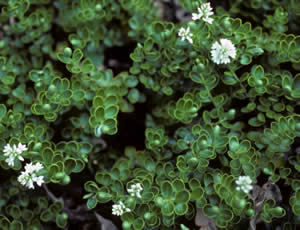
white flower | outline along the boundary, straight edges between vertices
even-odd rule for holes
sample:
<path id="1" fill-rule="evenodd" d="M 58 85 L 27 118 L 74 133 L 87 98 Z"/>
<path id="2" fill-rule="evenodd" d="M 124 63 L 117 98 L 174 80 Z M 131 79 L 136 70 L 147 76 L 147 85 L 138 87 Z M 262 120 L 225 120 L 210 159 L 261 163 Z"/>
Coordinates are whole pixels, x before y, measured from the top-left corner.
<path id="1" fill-rule="evenodd" d="M 131 210 L 124 205 L 122 201 L 119 201 L 118 204 L 114 204 L 112 207 L 112 214 L 115 215 L 120 216 L 125 212 L 130 212 Z"/>
<path id="2" fill-rule="evenodd" d="M 192 18 L 193 20 L 197 20 L 202 18 L 202 20 L 210 24 L 212 24 L 213 20 L 210 16 L 214 15 L 213 14 L 213 12 L 209 2 L 207 3 L 205 3 L 201 4 L 201 5 L 198 9 L 198 13 L 192 13 Z"/>
<path id="3" fill-rule="evenodd" d="M 35 181 L 39 187 L 40 186 L 44 183 L 44 177 L 42 176 L 38 176 L 39 177 L 36 177 Z"/>
<path id="4" fill-rule="evenodd" d="M 25 171 L 28 173 L 33 173 L 37 172 L 43 168 L 42 164 L 39 162 L 38 162 L 34 165 L 31 163 L 26 164 L 25 167 Z"/>
<path id="5" fill-rule="evenodd" d="M 211 52 L 213 62 L 214 62 L 217 64 L 226 64 L 230 62 L 230 57 L 233 58 L 237 57 L 236 56 L 236 50 L 233 44 L 230 40 L 226 39 L 220 39 L 220 43 L 217 41 L 212 45 Z"/>
<path id="6" fill-rule="evenodd" d="M 20 153 L 24 152 L 28 150 L 25 144 L 24 146 L 22 143 L 19 143 L 17 148 L 16 151 Z"/>
<path id="7" fill-rule="evenodd" d="M 252 181 L 250 177 L 248 176 L 239 176 L 238 180 L 236 182 L 237 186 L 238 185 L 236 189 L 239 191 L 242 191 L 246 193 L 249 193 L 250 190 L 252 190 L 253 186 L 251 185 Z"/>
<path id="8" fill-rule="evenodd" d="M 24 161 L 24 158 L 20 155 L 24 152 L 28 150 L 26 146 L 27 145 L 22 145 L 20 142 L 17 147 L 15 144 L 12 146 L 10 146 L 10 144 L 5 145 L 3 152 L 4 152 L 4 156 L 5 156 L 8 158 L 5 160 L 9 166 L 14 166 L 14 163 L 16 159 L 21 160 L 19 161 Z"/>
<path id="9" fill-rule="evenodd" d="M 187 29 L 186 29 L 182 27 L 181 29 L 180 27 L 178 34 L 178 35 L 182 38 L 180 39 L 184 41 L 185 39 L 189 41 L 191 44 L 193 43 L 192 38 L 191 38 L 193 34 L 191 32 L 190 34 L 190 29 L 188 26 Z"/>
<path id="10" fill-rule="evenodd" d="M 131 185 L 129 189 L 127 190 L 128 192 L 131 196 L 135 196 L 139 198 L 141 198 L 141 193 L 143 190 L 143 189 L 140 183 L 135 184 Z"/>
<path id="11" fill-rule="evenodd" d="M 27 173 L 23 171 L 22 171 L 20 176 L 18 177 L 18 181 L 24 186 L 26 186 L 31 189 L 31 188 L 33 189 L 34 188 L 33 181 L 30 175 Z"/>
<path id="12" fill-rule="evenodd" d="M 34 184 L 32 183 L 36 182 L 38 186 L 41 186 L 44 182 L 44 177 L 42 176 L 37 176 L 37 174 L 36 173 L 43 168 L 42 164 L 38 162 L 35 164 L 29 163 L 25 165 L 25 171 L 22 171 L 20 176 L 18 177 L 18 181 L 23 185 L 31 189 L 34 189 Z"/>

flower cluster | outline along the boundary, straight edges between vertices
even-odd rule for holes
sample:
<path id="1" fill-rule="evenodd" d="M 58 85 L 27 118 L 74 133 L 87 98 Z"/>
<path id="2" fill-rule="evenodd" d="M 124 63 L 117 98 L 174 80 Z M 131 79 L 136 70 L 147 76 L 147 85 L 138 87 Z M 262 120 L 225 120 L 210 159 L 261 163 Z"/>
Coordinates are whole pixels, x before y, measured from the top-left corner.
<path id="1" fill-rule="evenodd" d="M 178 34 L 181 38 L 182 41 L 187 40 L 192 44 L 193 43 L 192 36 L 194 34 L 190 33 L 190 29 L 188 26 L 186 29 L 182 27 L 179 31 Z"/>
<path id="2" fill-rule="evenodd" d="M 131 185 L 129 189 L 127 190 L 128 192 L 131 196 L 135 196 L 139 198 L 141 198 L 141 193 L 143 190 L 143 189 L 140 183 L 135 184 Z"/>
<path id="3" fill-rule="evenodd" d="M 120 216 L 125 212 L 130 212 L 131 210 L 124 205 L 122 201 L 119 201 L 118 204 L 114 204 L 112 207 L 112 214 L 115 215 Z"/>
<path id="4" fill-rule="evenodd" d="M 236 56 L 236 51 L 235 47 L 231 41 L 227 39 L 220 39 L 220 41 L 215 41 L 211 47 L 211 51 L 212 61 L 217 64 L 226 64 L 230 63 L 231 59 L 230 58 L 234 59 Z M 200 5 L 201 6 L 197 8 L 198 12 L 196 13 L 192 13 L 192 18 L 193 20 L 197 20 L 201 19 L 205 22 L 212 24 L 214 18 L 210 17 L 214 14 L 212 8 L 209 2 L 208 3 L 204 3 Z M 178 34 L 180 38 L 181 36 L 181 40 L 188 40 L 192 45 L 193 41 L 192 38 L 193 34 L 193 32 L 192 34 L 189 27 L 185 28 L 181 27 L 183 28 L 180 28 Z"/>
<path id="5" fill-rule="evenodd" d="M 5 156 L 8 158 L 5 160 L 9 166 L 14 166 L 15 160 L 17 159 L 21 161 L 24 161 L 24 158 L 20 155 L 24 152 L 28 150 L 26 146 L 20 143 L 16 146 L 15 143 L 12 147 L 10 144 L 7 144 L 4 148 L 3 153 L 4 151 L 4 156 Z"/>
<path id="6" fill-rule="evenodd" d="M 42 176 L 37 176 L 37 174 L 43 167 L 41 163 L 37 162 L 36 164 L 29 163 L 25 165 L 25 171 L 22 171 L 20 177 L 19 175 L 18 180 L 22 185 L 26 186 L 31 189 L 34 189 L 34 187 L 33 183 L 36 182 L 38 186 L 41 186 L 44 182 L 44 177 Z"/>
<path id="7" fill-rule="evenodd" d="M 239 176 L 238 180 L 236 182 L 237 186 L 238 185 L 236 189 L 239 191 L 242 191 L 246 193 L 249 193 L 250 190 L 252 190 L 253 186 L 251 185 L 252 181 L 250 177 L 248 176 Z"/>
<path id="8" fill-rule="evenodd" d="M 194 13 L 192 14 L 192 18 L 193 20 L 197 20 L 202 18 L 202 20 L 210 24 L 212 24 L 213 20 L 210 16 L 214 15 L 213 14 L 213 12 L 209 2 L 207 3 L 203 3 L 198 9 L 198 13 Z"/>
<path id="9" fill-rule="evenodd" d="M 234 46 L 230 40 L 226 39 L 220 39 L 220 42 L 216 41 L 213 45 L 211 49 L 212 60 L 217 64 L 226 64 L 230 62 L 230 57 L 233 58 L 235 58 L 236 54 L 236 50 Z"/>

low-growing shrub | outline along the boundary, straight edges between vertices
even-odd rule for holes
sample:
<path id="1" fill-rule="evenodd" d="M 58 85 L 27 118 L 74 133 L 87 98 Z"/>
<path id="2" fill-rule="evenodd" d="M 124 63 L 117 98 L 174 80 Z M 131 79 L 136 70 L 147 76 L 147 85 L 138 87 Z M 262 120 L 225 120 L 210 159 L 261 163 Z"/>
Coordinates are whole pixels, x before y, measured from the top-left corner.
<path id="1" fill-rule="evenodd" d="M 295 229 L 300 222 L 300 117 L 299 113 L 300 91 L 300 2 L 296 0 L 230 0 L 224 1 L 184 0 L 0 0 L 0 182 L 0 230 L 77 229 L 127 230 L 200 229 Z"/>

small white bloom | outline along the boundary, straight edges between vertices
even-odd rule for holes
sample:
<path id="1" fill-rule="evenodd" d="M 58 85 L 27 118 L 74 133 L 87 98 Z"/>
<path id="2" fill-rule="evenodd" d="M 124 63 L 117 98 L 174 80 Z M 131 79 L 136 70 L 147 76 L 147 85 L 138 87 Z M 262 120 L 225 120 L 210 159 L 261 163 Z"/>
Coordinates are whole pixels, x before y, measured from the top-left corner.
<path id="1" fill-rule="evenodd" d="M 192 13 L 192 20 L 196 20 L 200 19 L 203 15 L 203 14 L 200 8 L 198 8 L 198 13 Z"/>
<path id="2" fill-rule="evenodd" d="M 252 181 L 250 177 L 248 176 L 239 176 L 238 181 L 237 179 L 236 184 L 239 185 L 235 188 L 239 191 L 242 191 L 246 193 L 249 193 L 250 190 L 252 190 L 253 186 L 251 185 Z"/>
<path id="3" fill-rule="evenodd" d="M 235 47 L 231 41 L 227 39 L 220 39 L 220 42 L 216 41 L 212 46 L 211 50 L 212 60 L 217 64 L 226 64 L 230 62 L 230 57 L 234 59 L 236 56 L 236 51 Z"/>
<path id="4" fill-rule="evenodd" d="M 181 38 L 182 41 L 187 40 L 192 44 L 193 43 L 192 38 L 191 38 L 193 34 L 191 32 L 190 34 L 190 29 L 188 26 L 187 29 L 186 29 L 182 27 L 181 29 L 180 27 L 178 34 Z"/>
<path id="5" fill-rule="evenodd" d="M 42 176 L 38 176 L 35 181 L 39 187 L 40 186 L 44 183 L 44 177 Z"/>
<path id="6" fill-rule="evenodd" d="M 20 153 L 20 154 L 28 150 L 25 144 L 24 146 L 22 143 L 19 143 L 17 148 L 16 151 Z"/>
<path id="7" fill-rule="evenodd" d="M 21 172 L 21 174 L 18 178 L 18 181 L 24 186 L 26 186 L 31 189 L 31 188 L 34 189 L 33 180 L 31 176 L 31 175 L 26 172 L 22 171 L 24 172 Z"/>
<path id="8" fill-rule="evenodd" d="M 14 166 L 14 163 L 16 159 L 21 160 L 19 161 L 24 161 L 24 158 L 20 155 L 24 152 L 28 150 L 27 149 L 26 145 L 22 145 L 20 142 L 17 147 L 16 145 L 10 146 L 10 144 L 5 145 L 4 148 L 3 153 L 4 151 L 4 156 L 5 156 L 8 158 L 5 160 L 9 166 Z"/>
<path id="9" fill-rule="evenodd" d="M 43 168 L 42 164 L 39 162 L 37 162 L 37 163 L 33 165 L 32 163 L 29 163 L 25 165 L 25 171 L 28 173 L 32 173 L 37 172 Z"/>
<path id="10" fill-rule="evenodd" d="M 34 189 L 34 184 L 32 183 L 36 182 L 38 186 L 41 186 L 44 182 L 44 177 L 42 176 L 37 176 L 37 172 L 43 168 L 42 164 L 38 162 L 35 164 L 29 163 L 25 165 L 25 171 L 22 171 L 20 176 L 18 177 L 18 181 L 23 185 L 31 189 Z"/>
<path id="11" fill-rule="evenodd" d="M 112 214 L 115 215 L 120 216 L 125 212 L 130 212 L 131 210 L 124 205 L 122 201 L 120 201 L 116 204 L 112 205 Z"/>
<path id="12" fill-rule="evenodd" d="M 16 160 L 12 157 L 10 157 L 6 159 L 5 162 L 10 166 L 14 166 L 14 160 Z"/>
<path id="13" fill-rule="evenodd" d="M 198 9 L 198 13 L 192 13 L 192 18 L 193 20 L 197 20 L 202 18 L 202 20 L 210 24 L 212 24 L 213 20 L 210 16 L 212 16 L 214 14 L 211 7 L 210 3 L 208 2 L 209 3 L 205 3 L 201 4 L 201 5 Z"/>
<path id="14" fill-rule="evenodd" d="M 128 193 L 132 196 L 135 196 L 139 198 L 141 198 L 141 193 L 143 190 L 143 189 L 140 183 L 136 183 L 138 184 L 132 184 L 128 190 L 127 189 Z"/>

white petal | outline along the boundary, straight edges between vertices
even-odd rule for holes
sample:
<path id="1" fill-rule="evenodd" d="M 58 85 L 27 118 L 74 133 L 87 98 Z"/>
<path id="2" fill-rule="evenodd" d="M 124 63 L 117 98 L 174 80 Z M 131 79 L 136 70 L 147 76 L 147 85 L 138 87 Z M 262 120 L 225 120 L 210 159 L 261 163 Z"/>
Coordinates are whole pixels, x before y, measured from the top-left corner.
<path id="1" fill-rule="evenodd" d="M 5 160 L 9 166 L 14 166 L 14 158 L 10 157 Z"/>
<path id="2" fill-rule="evenodd" d="M 43 180 L 44 177 L 43 176 L 39 176 L 38 178 L 37 176 L 36 182 L 38 186 L 41 186 L 44 182 L 44 178 Z"/>
<path id="3" fill-rule="evenodd" d="M 22 156 L 18 156 L 18 158 L 20 161 L 24 161 L 24 158 Z"/>

